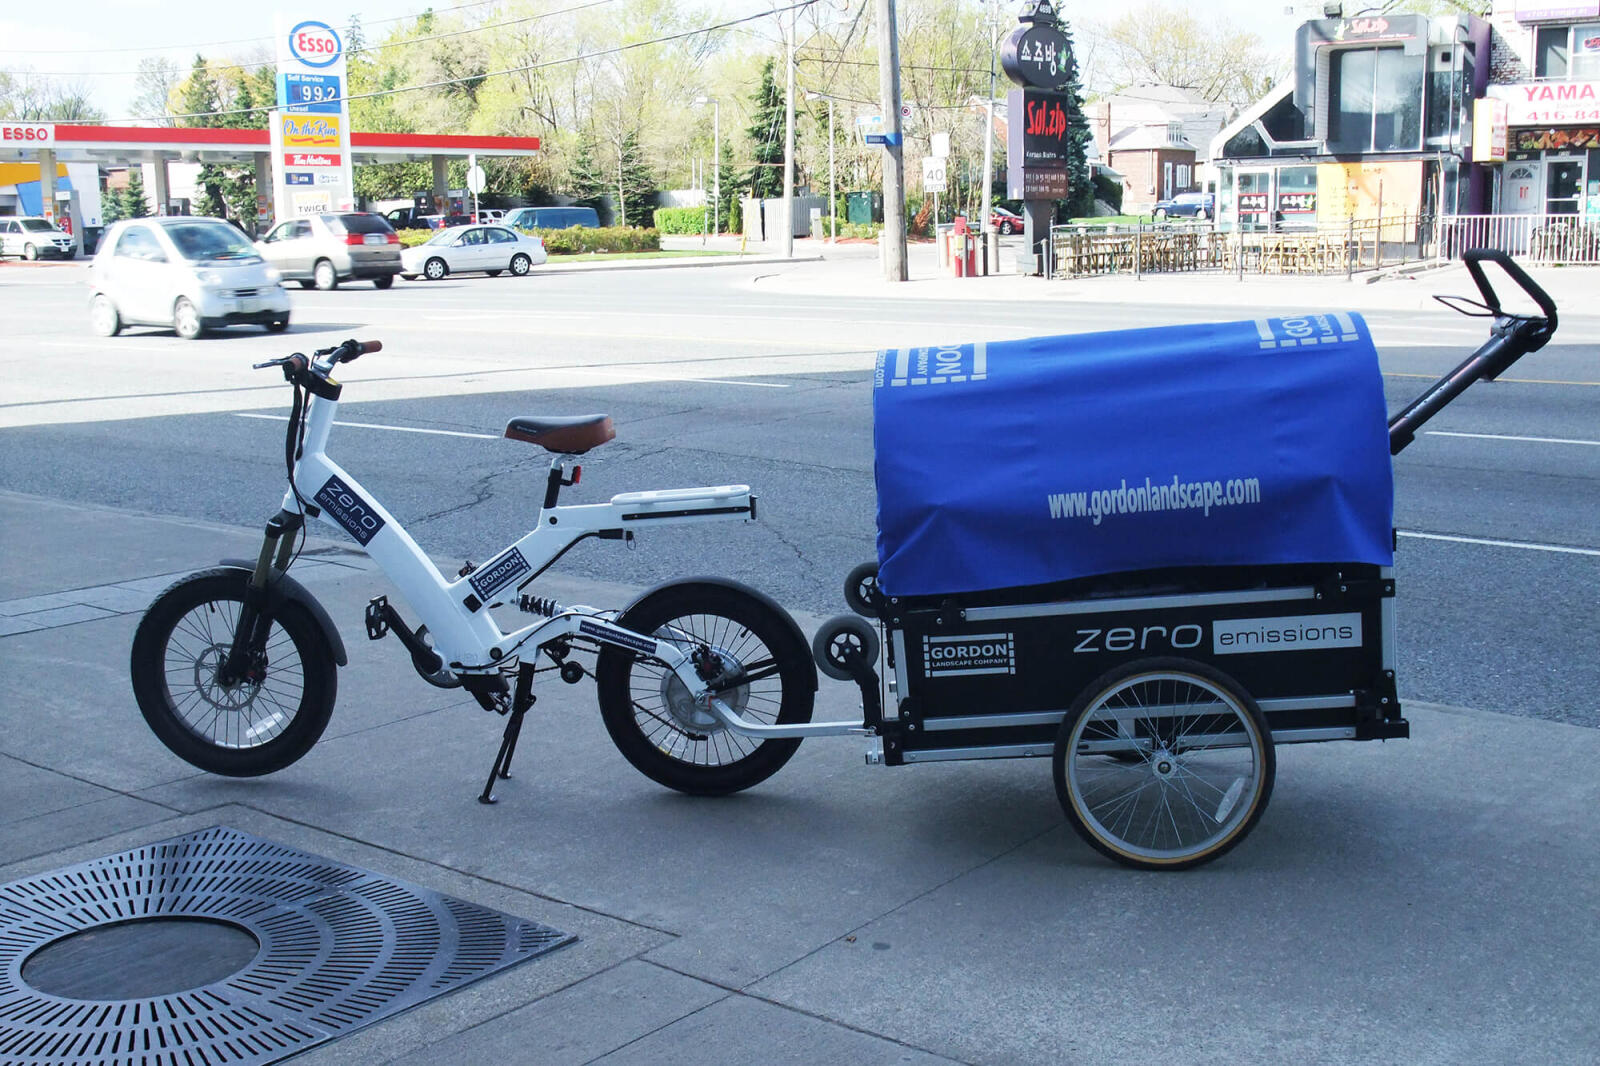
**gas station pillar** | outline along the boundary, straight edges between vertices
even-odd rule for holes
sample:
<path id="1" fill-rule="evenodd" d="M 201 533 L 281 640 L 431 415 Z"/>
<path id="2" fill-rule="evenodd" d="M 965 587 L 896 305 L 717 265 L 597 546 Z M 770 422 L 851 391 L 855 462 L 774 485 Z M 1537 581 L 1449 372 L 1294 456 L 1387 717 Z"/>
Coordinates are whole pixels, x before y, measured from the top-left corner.
<path id="1" fill-rule="evenodd" d="M 272 180 L 271 153 L 259 153 L 254 153 L 254 168 L 255 188 L 257 199 L 256 226 L 256 236 L 261 236 L 275 224 Z"/>
<path id="2" fill-rule="evenodd" d="M 431 157 L 432 169 L 432 193 L 435 200 L 435 209 L 445 214 L 449 214 L 448 157 L 435 155 Z"/>
<path id="3" fill-rule="evenodd" d="M 158 216 L 167 216 L 170 212 L 170 185 L 166 155 L 159 152 L 154 154 L 152 162 L 153 177 L 150 186 L 154 200 L 153 213 Z"/>
<path id="4" fill-rule="evenodd" d="M 41 212 L 53 225 L 57 220 L 56 190 L 57 168 L 56 156 L 53 149 L 39 149 L 38 155 L 41 189 Z"/>

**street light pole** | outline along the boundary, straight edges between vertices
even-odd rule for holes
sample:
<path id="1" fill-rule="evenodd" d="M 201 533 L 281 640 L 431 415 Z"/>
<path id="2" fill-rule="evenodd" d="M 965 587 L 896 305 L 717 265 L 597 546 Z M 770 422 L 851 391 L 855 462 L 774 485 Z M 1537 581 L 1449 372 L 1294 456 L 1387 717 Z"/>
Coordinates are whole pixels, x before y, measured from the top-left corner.
<path id="1" fill-rule="evenodd" d="M 812 90 L 808 90 L 805 95 L 808 100 L 825 99 L 828 104 L 829 168 L 829 189 L 828 208 L 831 230 L 830 243 L 836 243 L 837 237 L 836 192 L 835 148 L 834 139 L 834 98 L 827 94 Z"/>
<path id="2" fill-rule="evenodd" d="M 994 7 L 993 0 L 986 2 L 986 14 L 991 45 L 988 97 L 986 103 L 986 114 L 984 152 L 981 232 L 984 237 L 984 250 L 986 261 L 989 247 L 988 235 L 991 231 L 992 207 L 994 120 L 994 102 L 996 78 L 995 63 L 995 42 Z"/>
<path id="3" fill-rule="evenodd" d="M 712 104 L 714 109 L 714 144 L 713 155 L 714 197 L 712 217 L 712 234 L 720 234 L 720 99 L 700 94 L 694 101 L 696 105 Z"/>
<path id="4" fill-rule="evenodd" d="M 714 148 L 713 171 L 714 177 L 713 230 L 715 235 L 720 235 L 720 101 L 714 98 L 713 102 L 714 112 Z"/>
<path id="5" fill-rule="evenodd" d="M 796 30 L 796 11 L 791 10 L 786 43 L 785 138 L 783 191 L 784 245 L 784 258 L 793 258 L 794 224 L 794 153 L 795 149 L 794 124 L 794 100 L 795 84 L 794 41 Z"/>

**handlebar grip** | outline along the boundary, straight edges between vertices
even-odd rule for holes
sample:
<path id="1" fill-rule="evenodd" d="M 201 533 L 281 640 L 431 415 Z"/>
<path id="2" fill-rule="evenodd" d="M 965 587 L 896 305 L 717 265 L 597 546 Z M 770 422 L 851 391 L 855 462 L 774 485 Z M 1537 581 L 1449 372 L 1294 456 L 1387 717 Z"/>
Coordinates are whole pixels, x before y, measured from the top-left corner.
<path id="1" fill-rule="evenodd" d="M 363 355 L 381 351 L 383 346 L 381 341 L 359 341 L 352 338 L 343 343 L 335 349 L 335 362 L 351 362 Z"/>
<path id="2" fill-rule="evenodd" d="M 1483 271 L 1481 263 L 1486 260 L 1496 263 L 1540 308 L 1548 323 L 1548 332 L 1553 333 L 1558 323 L 1557 309 L 1552 299 L 1514 260 L 1508 253 L 1497 249 L 1478 248 L 1465 251 L 1463 259 L 1487 306 L 1497 314 L 1501 313 L 1498 296 Z"/>

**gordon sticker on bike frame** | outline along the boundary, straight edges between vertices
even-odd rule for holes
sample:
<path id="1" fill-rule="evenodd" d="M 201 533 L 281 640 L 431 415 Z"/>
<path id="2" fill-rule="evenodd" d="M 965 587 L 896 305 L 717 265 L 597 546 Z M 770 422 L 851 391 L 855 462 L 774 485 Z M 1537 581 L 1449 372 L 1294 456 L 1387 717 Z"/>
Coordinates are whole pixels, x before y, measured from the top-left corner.
<path id="1" fill-rule="evenodd" d="M 486 601 L 496 592 L 505 587 L 532 568 L 517 548 L 512 548 L 471 574 L 468 582 L 480 598 Z"/>
<path id="2" fill-rule="evenodd" d="M 323 508 L 324 512 L 365 547 L 385 525 L 385 520 L 374 512 L 373 508 L 336 476 L 331 476 L 314 497 L 314 502 Z"/>

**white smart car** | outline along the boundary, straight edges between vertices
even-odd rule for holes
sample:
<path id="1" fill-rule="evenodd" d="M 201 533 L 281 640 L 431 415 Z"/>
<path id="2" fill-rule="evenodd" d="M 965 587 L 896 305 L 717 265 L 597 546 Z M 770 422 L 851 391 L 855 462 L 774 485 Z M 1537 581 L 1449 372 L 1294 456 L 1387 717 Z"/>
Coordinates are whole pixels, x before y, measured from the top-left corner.
<path id="1" fill-rule="evenodd" d="M 451 273 L 482 272 L 492 277 L 506 271 L 515 276 L 525 276 L 532 267 L 544 264 L 548 258 L 541 238 L 502 226 L 473 225 L 447 228 L 439 231 L 426 243 L 403 250 L 401 276 L 409 280 L 421 276 L 430 280 L 438 280 Z"/>
<path id="2" fill-rule="evenodd" d="M 208 329 L 235 324 L 258 324 L 275 333 L 288 327 L 290 315 L 289 298 L 277 270 L 265 262 L 248 237 L 229 222 L 213 218 L 180 216 L 118 221 L 107 231 L 89 268 L 91 326 L 101 336 L 112 336 L 128 325 L 169 326 L 183 339 L 195 339 Z"/>

